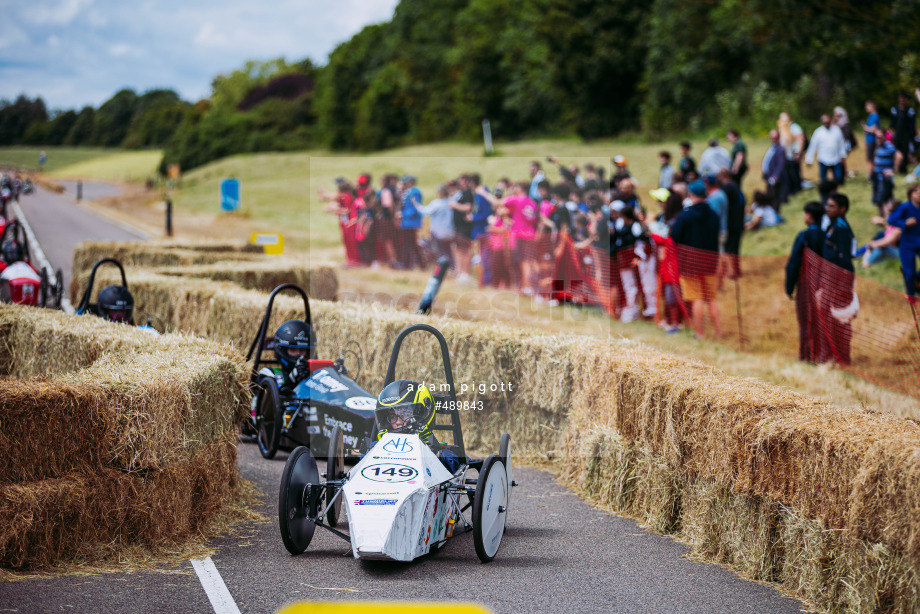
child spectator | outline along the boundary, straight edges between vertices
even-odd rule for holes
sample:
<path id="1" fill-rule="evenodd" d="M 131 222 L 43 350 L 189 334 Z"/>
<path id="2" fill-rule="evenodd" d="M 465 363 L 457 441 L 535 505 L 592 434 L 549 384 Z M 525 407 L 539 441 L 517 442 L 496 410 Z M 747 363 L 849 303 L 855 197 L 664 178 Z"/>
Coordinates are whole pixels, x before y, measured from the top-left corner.
<path id="1" fill-rule="evenodd" d="M 756 191 L 753 196 L 750 208 L 750 216 L 744 227 L 745 231 L 749 231 L 757 229 L 775 226 L 781 223 L 782 219 L 776 212 L 769 197 L 763 191 Z"/>
<path id="2" fill-rule="evenodd" d="M 862 258 L 861 264 L 864 269 L 888 259 L 898 260 L 899 256 L 898 245 L 901 233 L 899 228 L 888 223 L 888 218 L 894 210 L 894 201 L 890 201 L 883 206 L 883 216 L 875 216 L 871 217 L 871 222 L 884 227 L 866 245 L 858 249 L 855 255 Z"/>

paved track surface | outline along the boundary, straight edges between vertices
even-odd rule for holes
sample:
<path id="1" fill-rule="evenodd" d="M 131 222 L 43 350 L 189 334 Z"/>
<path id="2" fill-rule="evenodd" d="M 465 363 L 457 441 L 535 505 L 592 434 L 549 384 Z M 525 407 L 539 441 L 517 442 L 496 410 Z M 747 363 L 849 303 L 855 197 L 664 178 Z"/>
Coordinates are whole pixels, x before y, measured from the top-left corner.
<path id="1" fill-rule="evenodd" d="M 790 613 L 802 611 L 800 602 L 783 597 L 771 588 L 744 580 L 722 568 L 686 560 L 688 547 L 643 530 L 634 523 L 584 504 L 571 490 L 557 484 L 549 472 L 515 468 L 514 478 L 522 485 L 513 490 L 507 531 L 497 558 L 483 566 L 476 556 L 471 533 L 450 540 L 440 551 L 410 563 L 355 561 L 346 542 L 319 528 L 307 552 L 294 558 L 287 553 L 278 534 L 277 493 L 286 453 L 281 451 L 273 461 L 262 459 L 255 444 L 240 444 L 239 465 L 241 475 L 256 484 L 265 497 L 259 508 L 271 521 L 244 525 L 237 536 L 213 540 L 218 550 L 212 559 L 242 613 L 269 613 L 295 600 L 463 600 L 480 602 L 495 612 L 527 612 L 700 613 Z M 33 580 L 0 584 L 0 612 L 40 613 L 50 612 L 146 613 L 213 612 L 211 605 L 189 561 L 161 571 Z M 122 229 L 99 230 L 102 221 L 58 196 L 39 193 L 26 200 L 24 211 L 55 267 L 69 260 L 63 249 L 87 238 L 121 238 Z"/>
<path id="2" fill-rule="evenodd" d="M 69 287 L 72 270 L 72 251 L 79 242 L 88 240 L 119 241 L 139 240 L 145 237 L 142 233 L 132 231 L 92 212 L 77 203 L 72 194 L 66 191 L 60 194 L 36 187 L 36 191 L 31 194 L 21 196 L 19 204 L 52 267 L 63 269 L 65 289 Z M 84 199 L 89 200 L 119 194 L 119 188 L 108 184 L 92 183 L 84 186 Z"/>

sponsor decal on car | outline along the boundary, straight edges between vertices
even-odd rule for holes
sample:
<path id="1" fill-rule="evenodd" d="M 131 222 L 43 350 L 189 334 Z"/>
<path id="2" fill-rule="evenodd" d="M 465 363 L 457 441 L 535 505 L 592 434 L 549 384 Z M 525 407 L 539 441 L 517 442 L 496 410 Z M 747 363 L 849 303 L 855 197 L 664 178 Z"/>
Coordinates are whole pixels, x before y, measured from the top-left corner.
<path id="1" fill-rule="evenodd" d="M 349 433 L 353 430 L 353 424 L 349 422 L 338 420 L 331 416 L 327 415 L 323 417 L 326 425 L 335 428 L 333 427 L 339 426 L 344 432 Z"/>
<path id="2" fill-rule="evenodd" d="M 345 402 L 345 406 L 350 409 L 357 410 L 372 410 L 376 409 L 376 399 L 369 397 L 362 397 L 350 397 Z"/>
<path id="3" fill-rule="evenodd" d="M 354 501 L 354 505 L 396 505 L 399 499 L 358 499 Z"/>
<path id="4" fill-rule="evenodd" d="M 328 388 L 332 392 L 338 392 L 347 391 L 348 387 L 344 385 L 327 373 L 321 371 L 311 379 Z"/>
<path id="5" fill-rule="evenodd" d="M 402 438 L 398 437 L 398 438 L 388 440 L 383 446 L 384 451 L 394 454 L 408 454 L 414 452 L 414 447 L 408 437 Z"/>

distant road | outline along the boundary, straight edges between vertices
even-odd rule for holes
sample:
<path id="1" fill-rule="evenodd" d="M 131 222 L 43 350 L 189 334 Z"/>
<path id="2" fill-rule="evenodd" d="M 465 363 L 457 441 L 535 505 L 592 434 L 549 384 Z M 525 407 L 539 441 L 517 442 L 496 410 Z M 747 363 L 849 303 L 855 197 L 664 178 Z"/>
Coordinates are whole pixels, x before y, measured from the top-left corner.
<path id="1" fill-rule="evenodd" d="M 73 250 L 79 242 L 90 240 L 111 241 L 134 241 L 147 238 L 141 232 L 134 231 L 100 216 L 75 202 L 75 192 L 69 191 L 58 194 L 36 186 L 36 191 L 20 197 L 19 205 L 52 266 L 64 270 L 65 295 L 71 279 Z M 120 194 L 120 187 L 102 182 L 86 182 L 84 186 L 84 201 Z M 76 182 L 69 182 L 71 191 Z"/>

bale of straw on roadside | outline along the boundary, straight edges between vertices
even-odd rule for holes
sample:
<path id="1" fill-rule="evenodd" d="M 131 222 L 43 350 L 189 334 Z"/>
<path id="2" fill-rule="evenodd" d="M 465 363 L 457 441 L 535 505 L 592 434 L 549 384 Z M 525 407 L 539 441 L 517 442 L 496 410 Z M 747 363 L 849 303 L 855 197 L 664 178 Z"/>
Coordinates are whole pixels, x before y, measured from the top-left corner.
<path id="1" fill-rule="evenodd" d="M 67 560 L 94 559 L 117 559 L 121 549 L 142 544 L 153 552 L 169 548 L 201 534 L 235 495 L 238 484 L 234 438 L 229 435 L 206 446 L 190 458 L 141 475 L 103 469 L 90 473 L 76 473 L 39 481 L 0 485 L 0 514 L 6 521 L 0 525 L 0 566 L 16 569 L 38 569 Z"/>

